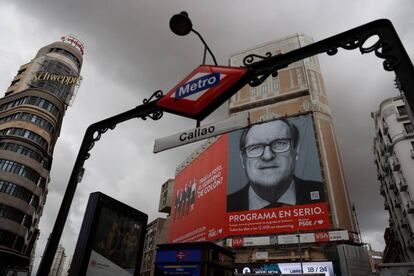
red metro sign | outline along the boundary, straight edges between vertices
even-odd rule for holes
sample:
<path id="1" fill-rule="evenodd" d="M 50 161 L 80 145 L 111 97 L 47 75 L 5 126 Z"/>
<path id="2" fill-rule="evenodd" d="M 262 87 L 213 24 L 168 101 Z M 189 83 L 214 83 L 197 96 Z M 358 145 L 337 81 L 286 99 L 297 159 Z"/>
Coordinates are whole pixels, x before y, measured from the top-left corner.
<path id="1" fill-rule="evenodd" d="M 242 68 L 218 66 L 201 65 L 191 73 L 157 102 L 158 106 L 169 112 L 188 117 L 194 118 L 217 99 L 221 94 L 226 93 L 230 87 L 242 77 L 243 77 L 248 70 L 247 68 Z"/>

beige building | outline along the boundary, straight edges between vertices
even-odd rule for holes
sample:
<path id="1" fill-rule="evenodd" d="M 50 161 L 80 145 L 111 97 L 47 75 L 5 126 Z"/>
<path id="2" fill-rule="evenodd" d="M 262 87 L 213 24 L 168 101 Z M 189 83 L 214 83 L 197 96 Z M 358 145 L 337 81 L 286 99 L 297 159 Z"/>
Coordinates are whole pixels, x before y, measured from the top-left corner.
<path id="1" fill-rule="evenodd" d="M 313 126 L 316 142 L 325 197 L 329 214 L 330 229 L 319 231 L 309 231 L 290 233 L 273 233 L 265 235 L 247 236 L 234 236 L 214 241 L 219 245 L 231 248 L 235 254 L 236 269 L 240 272 L 245 269 L 252 269 L 266 263 L 295 263 L 304 262 L 325 265 L 325 269 L 340 271 L 345 275 L 356 275 L 351 271 L 358 271 L 363 265 L 365 274 L 368 270 L 368 258 L 359 258 L 362 265 L 342 269 L 346 261 L 344 256 L 339 262 L 339 245 L 345 246 L 359 256 L 364 250 L 360 242 L 350 204 L 339 152 L 326 90 L 317 57 L 309 57 L 278 71 L 276 75 L 268 77 L 263 83 L 256 87 L 245 86 L 239 92 L 232 96 L 228 103 L 228 116 L 233 116 L 244 112 L 248 112 L 250 124 L 282 117 L 288 117 L 307 114 L 312 117 Z M 283 54 L 306 45 L 313 43 L 312 39 L 304 35 L 295 35 L 281 40 L 271 42 L 230 56 L 230 65 L 235 67 L 244 66 L 243 61 L 247 55 L 253 54 L 262 56 Z M 196 150 L 179 165 L 176 170 L 176 176 L 208 149 L 218 138 L 212 138 Z M 170 202 L 170 207 L 163 206 L 164 210 L 174 208 L 174 199 L 165 195 L 165 202 Z M 163 188 L 161 193 L 173 192 L 172 188 Z"/>
<path id="2" fill-rule="evenodd" d="M 48 191 L 53 152 L 56 141 L 59 136 L 63 117 L 80 83 L 80 73 L 83 57 L 83 46 L 72 36 L 62 37 L 62 42 L 55 42 L 40 49 L 34 59 L 20 67 L 4 97 L 0 99 L 0 269 L 10 269 L 14 267 L 28 267 L 29 263 L 38 234 L 39 220 L 42 214 Z"/>
<path id="3" fill-rule="evenodd" d="M 153 276 L 154 274 L 155 263 L 156 253 L 156 249 L 158 244 L 162 244 L 167 242 L 167 237 L 169 220 L 162 218 L 158 218 L 153 221 L 147 225 L 147 229 L 145 237 L 141 267 L 140 276 Z"/>
<path id="4" fill-rule="evenodd" d="M 59 245 L 56 251 L 49 275 L 50 276 L 62 276 L 63 274 L 64 267 L 66 256 L 64 247 L 61 245 Z"/>
<path id="5" fill-rule="evenodd" d="M 256 87 L 251 87 L 247 85 L 232 97 L 229 102 L 229 116 L 244 112 L 249 112 L 252 123 L 274 118 L 307 113 L 312 113 L 320 158 L 323 178 L 325 183 L 325 192 L 328 197 L 328 203 L 330 211 L 330 217 L 332 228 L 356 231 L 353 215 L 349 203 L 349 199 L 336 140 L 327 94 L 317 57 L 314 56 L 291 64 L 284 69 L 278 71 L 277 77 L 270 76 L 260 85 Z M 247 55 L 252 54 L 264 56 L 269 52 L 273 55 L 282 54 L 304 46 L 313 43 L 312 39 L 304 35 L 296 35 L 279 41 L 271 42 L 231 56 L 230 61 L 230 66 L 243 66 L 243 60 Z"/>
<path id="6" fill-rule="evenodd" d="M 167 238 L 169 222 L 169 219 L 161 218 L 157 218 L 147 225 L 143 249 L 143 255 L 142 259 L 140 275 L 143 276 L 154 276 L 154 268 L 156 253 L 156 249 L 158 244 L 162 244 L 167 242 Z M 174 185 L 174 180 L 169 178 L 161 187 L 161 189 L 158 212 L 170 214 L 171 210 L 172 198 L 172 193 Z"/>
<path id="7" fill-rule="evenodd" d="M 264 241 L 264 237 L 255 237 L 244 238 L 244 244 L 252 244 L 254 245 L 235 249 L 236 255 L 236 263 L 253 263 L 266 261 L 297 262 L 301 259 L 305 261 L 330 261 L 332 254 L 336 254 L 336 244 L 341 243 L 359 243 L 353 214 L 350 207 L 349 198 L 343 171 L 326 90 L 317 57 L 313 56 L 291 64 L 287 67 L 278 71 L 277 76 L 269 76 L 263 83 L 256 87 L 251 87 L 247 85 L 232 97 L 229 102 L 229 117 L 244 112 L 248 112 L 251 123 L 268 120 L 273 118 L 286 117 L 303 114 L 312 114 L 323 182 L 328 205 L 331 230 L 325 233 L 329 236 L 343 236 L 335 242 L 329 241 L 317 244 L 304 242 L 308 233 L 299 234 L 295 241 L 285 245 L 279 245 L 285 236 L 277 236 L 278 241 L 272 241 L 271 235 L 268 240 Z M 283 54 L 306 45 L 313 43 L 312 39 L 304 35 L 295 35 L 281 40 L 272 42 L 232 55 L 230 59 L 230 66 L 242 66 L 244 57 L 253 54 L 264 56 L 268 53 L 272 55 Z M 233 239 L 227 239 L 227 245 L 231 246 Z"/>

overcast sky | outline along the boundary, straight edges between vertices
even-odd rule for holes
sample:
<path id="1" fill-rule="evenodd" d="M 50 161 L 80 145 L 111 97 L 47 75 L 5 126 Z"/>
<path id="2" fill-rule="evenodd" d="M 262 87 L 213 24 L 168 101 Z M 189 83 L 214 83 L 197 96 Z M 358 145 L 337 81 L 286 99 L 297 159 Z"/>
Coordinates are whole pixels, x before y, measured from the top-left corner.
<path id="1" fill-rule="evenodd" d="M 118 1 L 102 0 L 0 1 L 1 42 L 0 47 L 0 88 L 5 92 L 20 65 L 32 60 L 39 48 L 59 39 L 63 34 L 73 34 L 83 40 L 86 46 L 82 71 L 83 81 L 73 105 L 66 114 L 60 137 L 55 148 L 48 198 L 40 224 L 41 235 L 37 245 L 36 260 L 37 265 L 52 227 L 82 139 L 87 126 L 95 122 L 130 109 L 140 104 L 159 88 L 166 92 L 202 62 L 203 47 L 196 36 L 178 37 L 171 33 L 167 24 L 172 15 L 183 10 L 189 11 L 195 29 L 201 32 L 215 54 L 220 65 L 227 65 L 230 54 L 296 33 L 308 34 L 317 41 L 380 18 L 387 18 L 392 21 L 411 59 L 414 51 L 414 0 L 319 1 L 279 0 L 200 1 L 122 0 Z M 371 243 L 375 250 L 383 250 L 383 234 L 389 219 L 383 208 L 383 199 L 380 195 L 372 155 L 373 123 L 370 115 L 385 98 L 398 95 L 393 86 L 394 74 L 382 70 L 382 61 L 371 54 L 361 56 L 360 52 L 342 50 L 334 57 L 320 56 L 320 62 L 329 97 L 350 196 L 357 209 L 363 241 Z M 77 191 L 61 242 L 71 257 L 75 246 L 89 194 L 96 191 L 101 191 L 148 214 L 150 221 L 161 215 L 157 213 L 160 185 L 175 175 L 175 168 L 194 148 L 194 144 L 154 155 L 152 151 L 154 140 L 195 126 L 195 121 L 164 113 L 160 121 L 131 120 L 117 126 L 115 130 L 107 132 L 91 151 L 91 157 L 85 164 L 86 171 Z M 214 121 L 224 116 L 223 107 L 206 121 Z"/>

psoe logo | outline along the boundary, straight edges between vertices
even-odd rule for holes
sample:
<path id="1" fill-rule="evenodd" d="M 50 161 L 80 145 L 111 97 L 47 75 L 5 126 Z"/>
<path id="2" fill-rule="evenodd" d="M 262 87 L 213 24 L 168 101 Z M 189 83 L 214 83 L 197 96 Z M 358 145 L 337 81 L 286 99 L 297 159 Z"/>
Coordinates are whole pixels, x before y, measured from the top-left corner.
<path id="1" fill-rule="evenodd" d="M 212 87 L 219 85 L 220 81 L 220 73 L 211 73 L 195 79 L 188 82 L 181 86 L 176 89 L 175 94 L 175 98 L 177 99 L 181 99 L 202 91 L 206 90 Z"/>

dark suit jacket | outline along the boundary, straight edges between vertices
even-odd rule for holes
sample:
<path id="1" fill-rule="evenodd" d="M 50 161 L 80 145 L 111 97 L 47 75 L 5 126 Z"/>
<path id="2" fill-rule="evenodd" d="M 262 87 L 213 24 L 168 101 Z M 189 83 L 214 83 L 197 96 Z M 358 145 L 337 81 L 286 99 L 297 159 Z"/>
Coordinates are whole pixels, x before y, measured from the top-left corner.
<path id="1" fill-rule="evenodd" d="M 301 179 L 294 176 L 295 189 L 296 193 L 296 205 L 315 203 L 325 201 L 325 195 L 322 182 L 319 182 Z M 249 210 L 248 201 L 248 194 L 250 183 L 246 185 L 240 190 L 234 193 L 227 196 L 227 211 L 229 212 L 242 211 Z M 313 191 L 319 191 L 319 200 L 311 200 L 310 193 Z M 269 208 L 268 206 L 263 208 Z"/>

